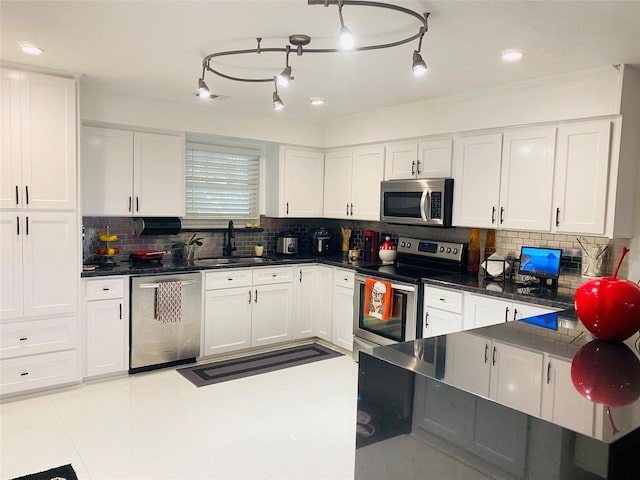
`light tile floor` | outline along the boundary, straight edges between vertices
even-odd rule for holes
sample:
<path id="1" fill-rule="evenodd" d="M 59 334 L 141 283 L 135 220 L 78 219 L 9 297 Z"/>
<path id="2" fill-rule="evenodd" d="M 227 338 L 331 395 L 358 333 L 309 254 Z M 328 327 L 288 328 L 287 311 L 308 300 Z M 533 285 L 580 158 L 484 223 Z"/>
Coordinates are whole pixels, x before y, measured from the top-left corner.
<path id="1" fill-rule="evenodd" d="M 168 369 L 102 381 L 36 397 L 6 402 L 0 405 L 0 479 L 6 479 L 71 463 L 80 479 L 281 479 L 312 480 L 353 479 L 355 450 L 357 364 L 347 355 L 340 357 L 205 387 L 197 388 L 172 369 Z"/>

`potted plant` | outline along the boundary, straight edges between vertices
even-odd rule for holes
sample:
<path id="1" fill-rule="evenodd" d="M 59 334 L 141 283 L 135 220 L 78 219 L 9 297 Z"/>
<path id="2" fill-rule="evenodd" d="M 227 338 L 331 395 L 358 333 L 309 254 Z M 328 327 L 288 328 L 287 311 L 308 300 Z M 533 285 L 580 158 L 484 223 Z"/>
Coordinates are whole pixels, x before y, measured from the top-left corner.
<path id="1" fill-rule="evenodd" d="M 256 256 L 262 256 L 264 251 L 264 247 L 262 243 L 258 241 L 254 247 L 254 251 Z"/>
<path id="2" fill-rule="evenodd" d="M 197 233 L 194 233 L 190 239 L 187 242 L 179 241 L 173 243 L 172 247 L 174 258 L 183 258 L 185 255 L 188 260 L 193 260 L 195 257 L 195 252 L 196 246 L 203 246 L 203 237 L 199 237 Z"/>

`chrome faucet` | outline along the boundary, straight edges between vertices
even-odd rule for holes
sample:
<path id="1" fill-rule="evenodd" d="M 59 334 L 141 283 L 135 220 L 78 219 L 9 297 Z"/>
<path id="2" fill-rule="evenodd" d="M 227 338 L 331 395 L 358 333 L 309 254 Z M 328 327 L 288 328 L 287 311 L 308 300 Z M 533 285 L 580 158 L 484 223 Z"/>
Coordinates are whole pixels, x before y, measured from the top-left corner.
<path id="1" fill-rule="evenodd" d="M 236 250 L 236 248 L 232 239 L 235 237 L 233 220 L 229 220 L 228 227 L 225 233 L 226 238 L 225 245 L 223 249 L 223 256 L 231 256 L 232 252 Z"/>

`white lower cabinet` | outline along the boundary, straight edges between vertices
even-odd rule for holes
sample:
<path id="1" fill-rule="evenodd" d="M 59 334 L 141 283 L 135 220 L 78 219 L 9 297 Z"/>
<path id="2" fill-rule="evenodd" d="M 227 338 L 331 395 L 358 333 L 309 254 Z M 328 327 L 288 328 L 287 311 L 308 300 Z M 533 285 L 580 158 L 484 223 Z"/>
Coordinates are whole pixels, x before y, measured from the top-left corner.
<path id="1" fill-rule="evenodd" d="M 331 341 L 331 318 L 332 268 L 319 265 L 300 265 L 295 268 L 295 305 L 293 319 L 293 339 L 299 339 L 308 338 L 316 336 L 327 341 Z"/>
<path id="2" fill-rule="evenodd" d="M 468 332 L 461 332 L 447 339 L 445 375 L 446 381 L 463 389 L 495 400 L 500 403 L 531 415 L 540 416 L 542 383 L 543 354 L 535 351 L 485 338 Z"/>
<path id="3" fill-rule="evenodd" d="M 355 271 L 341 268 L 334 268 L 333 275 L 332 321 L 332 343 L 350 352 L 353 350 L 353 320 L 355 277 Z"/>
<path id="4" fill-rule="evenodd" d="M 80 380 L 80 364 L 77 350 L 66 350 L 57 352 L 3 360 L 0 364 L 0 394 L 4 395 L 24 391 L 72 383 Z"/>
<path id="5" fill-rule="evenodd" d="M 423 338 L 438 336 L 461 331 L 463 327 L 463 292 L 425 285 L 424 292 Z"/>
<path id="6" fill-rule="evenodd" d="M 203 335 L 203 355 L 213 355 L 281 342 L 293 339 L 293 267 L 271 267 L 252 269 L 228 269 L 205 273 L 205 309 Z"/>
<path id="7" fill-rule="evenodd" d="M 500 299 L 483 295 L 477 295 L 465 293 L 464 300 L 464 330 L 493 325 L 508 321 L 513 321 L 554 312 L 558 310 L 551 307 L 547 307 Z"/>
<path id="8" fill-rule="evenodd" d="M 549 354 L 545 354 L 544 369 L 545 367 L 542 395 L 542 405 L 541 412 L 542 418 L 564 427 L 589 436 L 593 435 L 596 405 L 580 395 L 574 386 L 571 379 L 571 361 Z"/>
<path id="9" fill-rule="evenodd" d="M 86 376 L 89 377 L 123 372 L 128 370 L 128 305 L 126 291 L 128 277 L 115 278 L 87 280 L 85 285 L 86 289 L 86 309 L 85 313 L 86 323 Z"/>

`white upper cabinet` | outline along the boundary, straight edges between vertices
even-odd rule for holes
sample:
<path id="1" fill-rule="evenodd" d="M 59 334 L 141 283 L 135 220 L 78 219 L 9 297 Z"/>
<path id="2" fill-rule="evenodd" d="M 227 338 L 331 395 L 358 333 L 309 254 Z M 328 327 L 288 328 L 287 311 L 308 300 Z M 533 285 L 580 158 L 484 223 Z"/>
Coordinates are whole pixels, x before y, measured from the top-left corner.
<path id="1" fill-rule="evenodd" d="M 452 172 L 452 139 L 444 140 L 428 140 L 387 144 L 385 158 L 385 180 L 419 178 L 437 178 L 450 177 Z"/>
<path id="2" fill-rule="evenodd" d="M 453 148 L 451 139 L 442 140 L 422 141 L 418 144 L 418 159 L 417 178 L 440 178 L 451 177 L 452 171 L 452 150 Z"/>
<path id="3" fill-rule="evenodd" d="M 502 152 L 502 134 L 496 134 L 460 138 L 455 140 L 454 145 L 453 172 L 454 181 L 453 226 L 459 226 L 485 228 L 496 228 L 498 220 L 498 212 L 500 185 L 500 168 Z"/>
<path id="4" fill-rule="evenodd" d="M 403 179 L 407 179 L 416 178 L 418 169 L 418 142 L 403 142 L 401 143 L 391 143 L 386 145 L 385 160 L 385 171 L 384 180 Z"/>
<path id="5" fill-rule="evenodd" d="M 605 216 L 607 205 L 607 178 L 609 167 L 609 152 L 611 129 L 610 121 L 605 120 L 565 125 L 558 127 L 558 143 L 553 198 L 554 232 L 562 233 L 603 234 L 605 230 Z"/>
<path id="6" fill-rule="evenodd" d="M 0 208 L 6 208 L 72 210 L 76 208 L 76 100 L 75 81 L 71 79 L 29 72 L 22 72 L 1 69 L 2 87 L 0 91 L 2 158 L 0 176 Z"/>
<path id="7" fill-rule="evenodd" d="M 324 216 L 330 218 L 379 221 L 380 205 L 380 183 L 383 179 L 385 158 L 385 147 L 380 145 L 326 153 L 325 157 Z"/>
<path id="8" fill-rule="evenodd" d="M 185 157 L 184 138 L 179 135 L 135 132 L 123 130 L 94 127 L 83 127 L 82 174 L 81 188 L 83 201 L 82 208 L 84 215 L 145 216 L 185 216 Z"/>
<path id="9" fill-rule="evenodd" d="M 501 169 L 499 227 L 509 229 L 549 231 L 551 220 L 552 186 L 556 129 L 552 127 L 519 129 L 506 132 L 503 139 L 503 155 Z"/>
<path id="10" fill-rule="evenodd" d="M 324 154 L 320 151 L 281 146 L 268 148 L 266 152 L 266 166 L 265 170 L 266 182 L 266 215 L 274 217 L 307 218 L 322 217 L 323 206 Z"/>
<path id="11" fill-rule="evenodd" d="M 353 155 L 351 150 L 343 150 L 345 151 L 328 152 L 325 156 L 324 216 L 328 218 L 349 218 L 349 204 L 351 200 L 351 172 L 353 168 Z"/>

